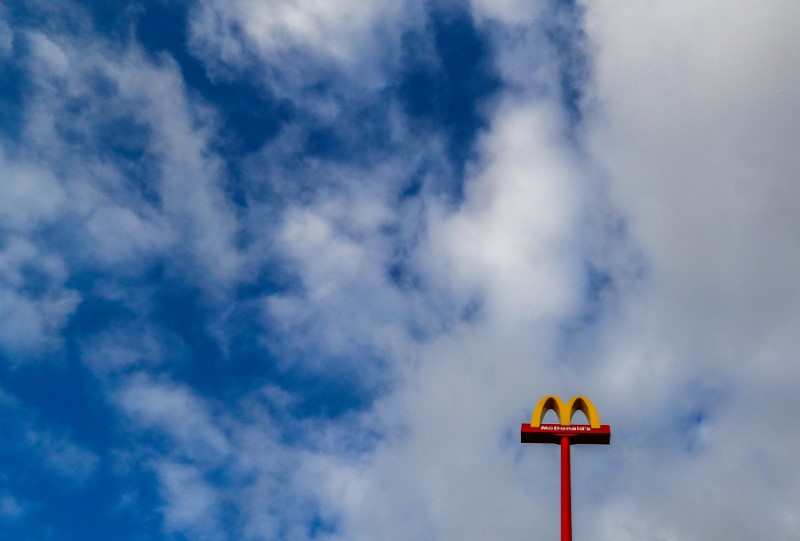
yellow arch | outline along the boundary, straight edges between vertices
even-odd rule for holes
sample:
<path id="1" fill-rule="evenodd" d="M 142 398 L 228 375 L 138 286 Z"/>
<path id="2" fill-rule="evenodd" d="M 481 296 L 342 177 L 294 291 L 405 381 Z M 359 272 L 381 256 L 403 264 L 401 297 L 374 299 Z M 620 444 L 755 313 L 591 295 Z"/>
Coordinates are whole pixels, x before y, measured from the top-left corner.
<path id="1" fill-rule="evenodd" d="M 558 397 L 554 395 L 550 395 L 542 398 L 538 403 L 533 413 L 531 420 L 531 426 L 537 428 L 539 427 L 546 413 L 551 410 L 555 411 L 556 414 L 560 420 L 562 425 L 565 425 L 564 420 L 565 406 L 562 400 Z"/>
<path id="2" fill-rule="evenodd" d="M 583 412 L 589 422 L 591 428 L 600 428 L 600 419 L 596 409 L 591 401 L 587 398 L 583 396 L 575 396 L 570 399 L 565 410 L 563 410 L 565 414 L 568 412 L 567 422 L 565 423 L 563 418 L 561 419 L 562 425 L 567 425 L 572 424 L 572 418 L 575 412 L 579 410 Z"/>
<path id="3" fill-rule="evenodd" d="M 576 411 L 582 411 L 589 422 L 592 429 L 600 428 L 600 419 L 596 409 L 593 404 L 588 398 L 579 395 L 571 398 L 566 406 L 560 398 L 554 395 L 546 395 L 537 404 L 532 415 L 531 422 L 531 427 L 539 428 L 544 417 L 548 411 L 553 410 L 558 417 L 562 426 L 567 426 L 571 425 L 573 416 Z"/>

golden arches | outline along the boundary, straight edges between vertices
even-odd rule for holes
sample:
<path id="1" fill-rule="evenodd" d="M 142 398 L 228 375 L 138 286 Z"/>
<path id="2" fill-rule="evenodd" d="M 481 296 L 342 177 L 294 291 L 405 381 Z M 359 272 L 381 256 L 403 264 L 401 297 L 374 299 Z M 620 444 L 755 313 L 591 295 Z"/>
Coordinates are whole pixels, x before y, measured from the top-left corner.
<path id="1" fill-rule="evenodd" d="M 559 397 L 552 395 L 541 398 L 533 412 L 531 420 L 531 426 L 535 427 L 539 427 L 545 415 L 548 411 L 553 410 L 561 421 L 561 424 L 564 425 L 564 417 L 565 407 L 563 402 Z"/>
<path id="2" fill-rule="evenodd" d="M 600 428 L 600 419 L 596 409 L 590 400 L 583 396 L 574 396 L 567 405 L 569 412 L 569 424 L 571 424 L 572 417 L 576 411 L 582 411 L 586 417 L 589 423 L 592 428 Z"/>
<path id="3" fill-rule="evenodd" d="M 531 420 L 531 426 L 539 428 L 545 415 L 548 411 L 553 410 L 559 418 L 562 426 L 567 426 L 571 425 L 573 415 L 577 411 L 582 411 L 593 429 L 600 428 L 600 419 L 596 409 L 590 400 L 583 396 L 575 396 L 570 399 L 566 406 L 560 398 L 554 395 L 548 395 L 541 399 L 534 410 Z"/>

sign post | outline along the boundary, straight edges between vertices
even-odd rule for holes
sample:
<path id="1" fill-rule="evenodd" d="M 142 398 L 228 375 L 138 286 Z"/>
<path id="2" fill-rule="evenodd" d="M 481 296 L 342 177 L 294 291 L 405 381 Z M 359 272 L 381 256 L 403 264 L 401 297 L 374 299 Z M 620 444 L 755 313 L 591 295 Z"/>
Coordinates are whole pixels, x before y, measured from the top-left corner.
<path id="1" fill-rule="evenodd" d="M 561 449 L 561 519 L 562 541 L 572 541 L 571 500 L 571 477 L 570 454 L 570 447 L 569 438 L 562 436 L 560 445 Z"/>
<path id="2" fill-rule="evenodd" d="M 610 444 L 610 425 L 601 425 L 596 409 L 588 398 L 581 396 L 575 396 L 565 405 L 559 397 L 552 395 L 542 397 L 534 410 L 530 424 L 521 424 L 521 443 L 544 443 L 559 444 L 561 449 L 561 541 L 572 541 L 571 496 L 570 446 L 574 444 Z M 590 425 L 572 425 L 572 417 L 576 411 L 583 411 Z M 541 424 L 545 415 L 549 410 L 554 410 L 561 424 Z"/>

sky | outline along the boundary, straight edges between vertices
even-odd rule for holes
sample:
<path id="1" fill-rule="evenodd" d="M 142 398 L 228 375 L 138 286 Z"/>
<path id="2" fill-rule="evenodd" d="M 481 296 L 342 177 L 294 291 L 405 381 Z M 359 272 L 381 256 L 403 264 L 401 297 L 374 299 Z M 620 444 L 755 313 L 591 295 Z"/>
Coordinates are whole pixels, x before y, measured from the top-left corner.
<path id="1" fill-rule="evenodd" d="M 572 451 L 574 537 L 601 541 L 795 539 L 800 528 L 800 425 L 797 420 L 800 337 L 800 53 L 800 5 L 794 0 L 591 0 L 16 0 L 0 6 L 0 538 L 24 541 L 409 541 L 549 540 L 558 537 L 558 448 L 519 444 L 519 430 L 543 395 L 587 395 L 613 433 L 611 446 L 575 446 Z"/>

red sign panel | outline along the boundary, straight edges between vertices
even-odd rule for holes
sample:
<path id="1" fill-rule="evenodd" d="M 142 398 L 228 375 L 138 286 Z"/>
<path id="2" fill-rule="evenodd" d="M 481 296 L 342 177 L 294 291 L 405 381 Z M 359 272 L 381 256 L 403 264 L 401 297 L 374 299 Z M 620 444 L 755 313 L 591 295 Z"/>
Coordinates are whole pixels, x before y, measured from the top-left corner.
<path id="1" fill-rule="evenodd" d="M 601 425 L 597 428 L 593 428 L 589 425 L 570 425 L 566 426 L 554 424 L 543 424 L 538 427 L 534 427 L 529 424 L 521 424 L 521 443 L 547 443 L 560 444 L 562 436 L 570 438 L 570 444 L 610 444 L 611 431 L 609 425 Z"/>

